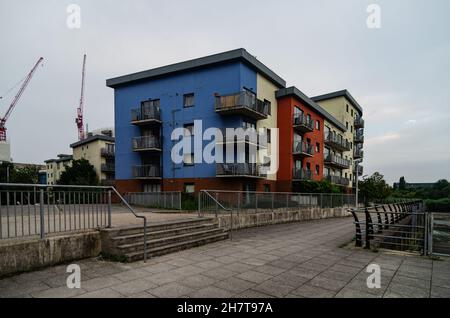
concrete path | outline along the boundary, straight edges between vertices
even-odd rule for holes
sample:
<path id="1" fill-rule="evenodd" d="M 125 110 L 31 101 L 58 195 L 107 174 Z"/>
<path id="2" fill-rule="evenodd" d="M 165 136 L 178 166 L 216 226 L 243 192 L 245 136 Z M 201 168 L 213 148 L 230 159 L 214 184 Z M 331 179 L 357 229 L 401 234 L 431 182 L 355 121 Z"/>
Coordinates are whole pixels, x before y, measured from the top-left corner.
<path id="1" fill-rule="evenodd" d="M 357 249 L 345 249 L 338 247 L 352 239 L 354 230 L 351 217 L 270 226 L 245 230 L 235 233 L 232 241 L 224 241 L 152 259 L 146 263 L 140 262 L 128 264 L 115 263 L 92 259 L 75 262 L 81 266 L 81 289 L 67 289 L 65 266 L 60 266 L 7 278 L 0 281 L 0 297 L 226 297 L 431 297 L 450 297 L 450 261 L 434 261 L 426 258 L 376 253 Z M 369 274 L 364 271 L 371 262 L 381 266 L 381 289 L 368 289 L 366 282 Z"/>

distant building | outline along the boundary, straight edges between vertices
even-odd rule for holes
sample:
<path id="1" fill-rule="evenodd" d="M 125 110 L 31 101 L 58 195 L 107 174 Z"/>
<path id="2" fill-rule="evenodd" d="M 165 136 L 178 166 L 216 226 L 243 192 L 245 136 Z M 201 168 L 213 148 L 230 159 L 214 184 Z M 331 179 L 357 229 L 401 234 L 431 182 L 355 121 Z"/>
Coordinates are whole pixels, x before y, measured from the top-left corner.
<path id="1" fill-rule="evenodd" d="M 104 185 L 111 185 L 114 183 L 115 175 L 115 140 L 112 136 L 112 131 L 102 131 L 102 134 L 98 134 L 94 135 L 90 133 L 85 139 L 74 143 L 70 145 L 73 149 L 73 160 L 87 159 L 93 167 L 100 181 Z"/>
<path id="2" fill-rule="evenodd" d="M 72 155 L 64 154 L 59 154 L 57 159 L 49 159 L 45 161 L 46 167 L 46 182 L 48 185 L 52 185 L 56 184 L 59 179 L 62 172 L 65 171 L 66 167 L 71 166 L 73 158 L 73 156 Z"/>
<path id="3" fill-rule="evenodd" d="M 47 173 L 46 169 L 41 169 L 43 170 L 39 170 L 38 175 L 38 184 L 42 184 L 43 185 L 47 184 Z"/>
<path id="4" fill-rule="evenodd" d="M 433 187 L 435 183 L 405 183 L 405 189 L 410 189 L 427 188 L 431 188 Z M 399 182 L 395 182 L 393 185 L 394 189 L 399 189 Z"/>
<path id="5" fill-rule="evenodd" d="M 0 161 L 3 162 L 11 162 L 11 156 L 10 147 L 10 143 L 7 141 L 0 141 Z"/>

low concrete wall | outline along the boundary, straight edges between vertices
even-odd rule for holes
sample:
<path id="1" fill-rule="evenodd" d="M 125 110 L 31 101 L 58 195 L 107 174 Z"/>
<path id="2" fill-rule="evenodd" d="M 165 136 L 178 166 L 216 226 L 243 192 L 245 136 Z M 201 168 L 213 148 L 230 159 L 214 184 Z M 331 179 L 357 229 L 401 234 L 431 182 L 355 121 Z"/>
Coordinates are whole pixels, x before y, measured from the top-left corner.
<path id="1" fill-rule="evenodd" d="M 336 217 L 347 217 L 351 215 L 347 210 L 349 208 L 324 208 L 312 207 L 314 208 L 290 209 L 278 209 L 274 211 L 270 210 L 258 210 L 258 213 L 246 212 L 237 213 L 237 211 L 233 211 L 233 229 L 239 229 L 274 224 L 314 220 Z M 229 215 L 219 215 L 218 217 L 219 227 L 229 229 L 231 216 Z"/>
<path id="2" fill-rule="evenodd" d="M 97 231 L 91 231 L 80 233 L 74 233 L 58 236 L 53 236 L 42 239 L 33 239 L 9 240 L 5 242 L 0 242 L 0 277 L 12 274 L 31 270 L 46 266 L 58 264 L 80 259 L 98 256 L 101 251 L 101 246 L 100 233 Z"/>

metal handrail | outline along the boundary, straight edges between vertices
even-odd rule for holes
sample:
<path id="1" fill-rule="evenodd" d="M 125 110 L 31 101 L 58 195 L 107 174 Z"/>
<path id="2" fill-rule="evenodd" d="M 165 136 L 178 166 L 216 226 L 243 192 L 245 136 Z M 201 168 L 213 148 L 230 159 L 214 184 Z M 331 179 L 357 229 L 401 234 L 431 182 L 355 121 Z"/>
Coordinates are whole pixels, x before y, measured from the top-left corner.
<path id="1" fill-rule="evenodd" d="M 90 189 L 97 189 L 112 190 L 136 218 L 140 218 L 144 220 L 144 263 L 147 259 L 147 218 L 144 216 L 138 215 L 134 210 L 116 189 L 112 186 L 100 186 L 78 185 L 48 185 L 38 184 L 6 183 L 0 183 L 0 187 L 4 186 L 13 187 L 23 187 L 46 188 L 67 188 Z M 108 218 L 108 227 L 111 227 L 111 210 L 109 205 Z M 111 191 L 108 195 L 109 202 L 111 202 Z M 41 223 L 43 220 L 41 218 Z"/>
<path id="2" fill-rule="evenodd" d="M 231 212 L 230 213 L 230 240 L 232 239 L 233 223 L 233 210 L 229 208 L 224 207 L 223 205 L 206 190 L 200 190 L 200 193 L 204 193 L 205 194 L 216 203 L 216 205 L 221 207 L 223 210 Z M 201 198 L 199 193 L 198 200 L 199 200 L 198 207 L 198 214 L 200 218 L 200 208 L 201 210 L 200 202 Z M 216 219 L 217 217 L 217 209 L 216 211 Z"/>

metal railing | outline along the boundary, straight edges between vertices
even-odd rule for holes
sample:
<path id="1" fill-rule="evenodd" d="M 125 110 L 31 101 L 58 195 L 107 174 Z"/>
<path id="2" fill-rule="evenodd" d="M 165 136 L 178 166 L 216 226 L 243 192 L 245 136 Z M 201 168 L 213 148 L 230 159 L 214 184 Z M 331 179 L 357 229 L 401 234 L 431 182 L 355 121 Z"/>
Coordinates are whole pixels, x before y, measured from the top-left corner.
<path id="1" fill-rule="evenodd" d="M 428 233 L 428 247 L 429 253 L 434 255 L 441 256 L 450 256 L 450 213 L 429 212 L 429 220 L 428 224 L 429 228 Z"/>
<path id="2" fill-rule="evenodd" d="M 216 176 L 241 176 L 258 177 L 262 177 L 265 175 L 260 171 L 261 164 L 251 163 L 217 163 L 216 166 Z"/>
<path id="3" fill-rule="evenodd" d="M 144 262 L 147 258 L 147 218 L 137 214 L 134 210 L 113 186 L 42 185 L 38 184 L 22 184 L 0 183 L 0 239 L 6 239 L 39 236 L 41 239 L 50 234 L 69 233 L 75 231 L 108 228 L 112 226 L 112 220 L 111 207 L 112 195 L 116 195 L 119 199 L 136 218 L 144 219 Z"/>
<path id="4" fill-rule="evenodd" d="M 339 156 L 332 154 L 328 154 L 325 158 L 324 160 L 325 164 L 333 165 L 338 167 L 348 169 L 350 166 L 350 160 L 348 160 Z"/>
<path id="5" fill-rule="evenodd" d="M 219 210 L 215 202 L 211 201 L 211 197 L 228 210 L 230 209 L 239 213 L 261 213 L 270 211 L 285 210 L 295 210 L 314 207 L 321 208 L 347 208 L 355 206 L 355 195 L 351 194 L 313 193 L 275 192 L 232 191 L 218 190 L 201 190 L 198 197 L 198 207 L 199 215 L 206 213 L 212 213 L 217 214 Z"/>
<path id="6" fill-rule="evenodd" d="M 312 171 L 304 168 L 300 169 L 294 169 L 293 172 L 293 180 L 312 180 Z"/>
<path id="7" fill-rule="evenodd" d="M 133 171 L 133 177 L 136 178 L 160 178 L 161 176 L 161 168 L 159 165 L 153 164 L 151 165 L 136 165 L 132 167 Z"/>
<path id="8" fill-rule="evenodd" d="M 347 186 L 349 185 L 350 181 L 349 179 L 344 177 L 333 175 L 327 175 L 325 178 L 333 184 Z"/>
<path id="9" fill-rule="evenodd" d="M 313 145 L 304 141 L 295 141 L 293 145 L 293 154 L 300 155 L 313 156 L 314 154 L 314 150 Z"/>
<path id="10" fill-rule="evenodd" d="M 303 132 L 310 132 L 314 130 L 314 124 L 312 120 L 311 120 L 306 116 L 302 114 L 294 114 L 293 123 L 294 127 L 302 131 Z"/>
<path id="11" fill-rule="evenodd" d="M 355 132 L 354 138 L 354 142 L 357 143 L 363 143 L 364 141 L 364 133 L 362 132 L 357 132 L 356 134 Z"/>
<path id="12" fill-rule="evenodd" d="M 342 151 L 348 151 L 351 149 L 350 142 L 342 137 L 336 134 L 332 133 L 329 133 L 325 136 L 324 143 L 332 147 Z"/>
<path id="13" fill-rule="evenodd" d="M 134 151 L 138 150 L 142 150 L 151 149 L 160 150 L 161 148 L 161 138 L 156 136 L 141 136 L 137 137 L 133 137 L 132 142 L 132 147 Z"/>
<path id="14" fill-rule="evenodd" d="M 355 128 L 360 128 L 364 127 L 364 119 L 360 116 L 355 116 L 354 123 Z"/>
<path id="15" fill-rule="evenodd" d="M 267 117 L 269 112 L 269 104 L 256 98 L 256 95 L 250 92 L 246 91 L 242 91 L 237 93 L 228 95 L 216 96 L 215 105 L 215 111 L 227 111 L 235 109 L 245 108 L 262 116 L 263 117 Z"/>
<path id="16" fill-rule="evenodd" d="M 166 209 L 172 209 L 181 210 L 181 192 L 177 191 L 172 192 L 131 192 L 126 194 L 125 197 L 128 203 L 132 205 Z"/>
<path id="17" fill-rule="evenodd" d="M 427 253 L 426 235 L 427 229 L 427 217 L 424 208 L 423 202 L 418 200 L 390 204 L 374 205 L 369 207 L 356 209 L 349 209 L 354 218 L 355 230 L 355 246 L 369 249 L 375 247 L 398 250 L 419 252 L 425 256 Z"/>
<path id="18" fill-rule="evenodd" d="M 357 147 L 354 151 L 354 158 L 356 159 L 363 158 L 364 154 L 363 150 L 361 149 L 357 149 Z"/>
<path id="19" fill-rule="evenodd" d="M 132 122 L 149 120 L 153 120 L 160 121 L 161 119 L 161 114 L 160 109 L 159 107 L 151 106 L 142 106 L 142 107 L 134 109 L 131 110 L 131 120 Z"/>
<path id="20" fill-rule="evenodd" d="M 114 147 L 110 148 L 101 148 L 101 155 L 107 157 L 114 157 L 115 155 L 115 151 Z"/>
<path id="21" fill-rule="evenodd" d="M 106 172 L 114 172 L 115 170 L 115 164 L 111 163 L 105 163 L 101 164 L 101 171 Z"/>

